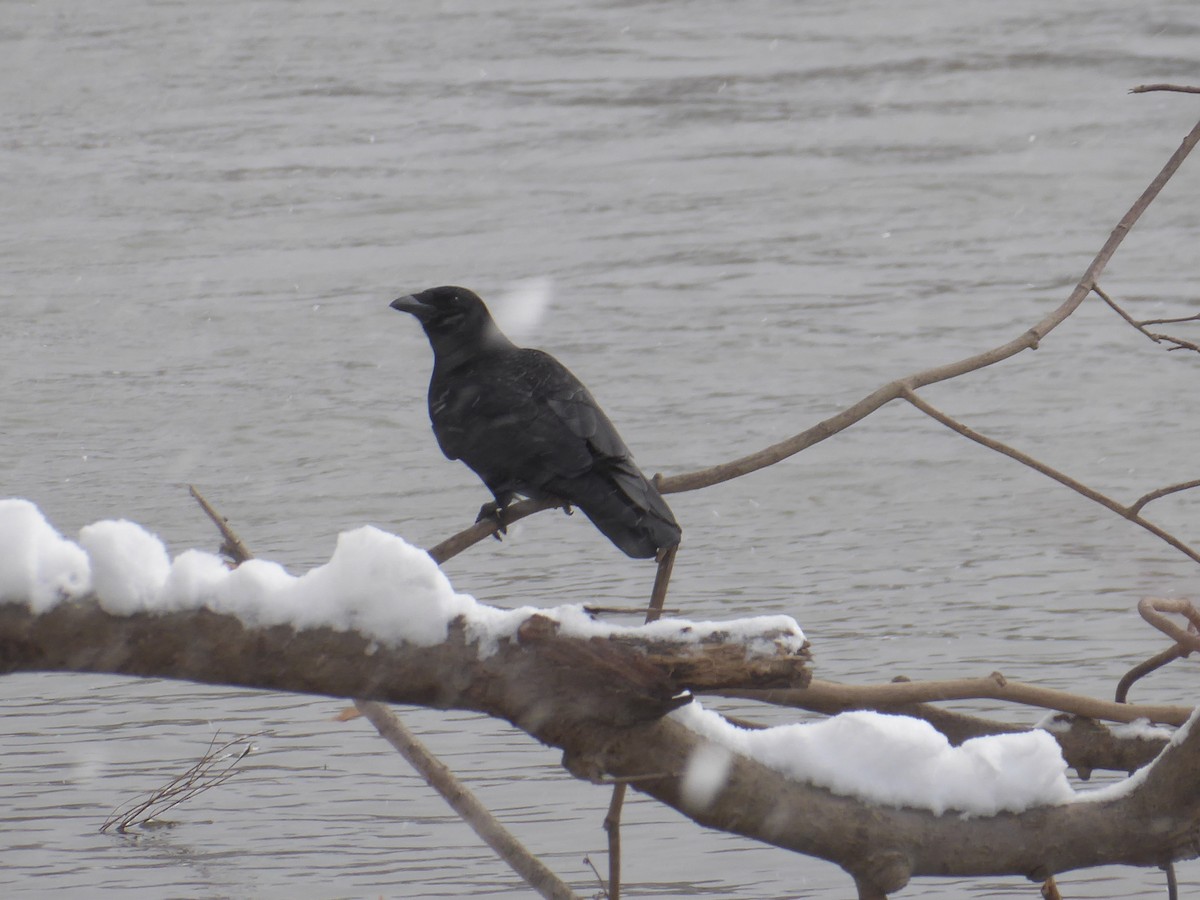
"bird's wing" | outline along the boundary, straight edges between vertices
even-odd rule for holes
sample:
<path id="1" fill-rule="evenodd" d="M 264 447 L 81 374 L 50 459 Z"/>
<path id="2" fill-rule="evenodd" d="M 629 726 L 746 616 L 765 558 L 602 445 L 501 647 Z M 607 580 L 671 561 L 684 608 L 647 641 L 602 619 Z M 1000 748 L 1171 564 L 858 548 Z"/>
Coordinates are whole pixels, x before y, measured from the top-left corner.
<path id="1" fill-rule="evenodd" d="M 435 379 L 430 391 L 430 412 L 439 446 L 447 457 L 464 461 L 491 486 L 507 485 L 523 492 L 541 487 L 556 477 L 575 477 L 590 469 L 595 460 L 585 435 L 596 432 L 598 411 L 577 380 L 555 360 L 540 351 L 522 350 L 479 361 L 474 367 Z M 584 398 L 573 398 L 578 390 Z"/>
<path id="2" fill-rule="evenodd" d="M 572 373 L 551 356 L 536 350 L 523 350 L 522 354 L 529 354 L 529 364 L 526 370 L 530 373 L 535 397 L 556 420 L 552 427 L 565 427 L 568 433 L 579 440 L 586 449 L 591 460 L 623 460 L 631 457 L 630 452 L 613 425 L 587 389 Z"/>

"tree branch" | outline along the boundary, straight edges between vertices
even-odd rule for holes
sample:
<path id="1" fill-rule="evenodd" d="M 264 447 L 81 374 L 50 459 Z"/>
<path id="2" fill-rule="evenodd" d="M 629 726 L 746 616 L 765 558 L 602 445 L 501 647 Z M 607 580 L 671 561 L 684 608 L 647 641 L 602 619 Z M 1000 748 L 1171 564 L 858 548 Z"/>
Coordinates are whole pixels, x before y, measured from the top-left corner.
<path id="1" fill-rule="evenodd" d="M 357 633 L 278 626 L 253 630 L 234 617 L 201 610 L 115 616 L 105 612 L 96 600 L 62 601 L 38 616 L 22 601 L 0 604 L 0 671 L 82 671 L 162 677 L 479 711 L 510 721 L 534 737 L 564 750 L 564 765 L 577 776 L 603 782 L 618 778 L 707 825 L 836 862 L 867 889 L 881 895 L 901 888 L 911 876 L 1025 874 L 1041 879 L 1051 873 L 1100 864 L 1155 865 L 1196 852 L 1193 842 L 1200 816 L 1194 785 L 1200 776 L 1200 737 L 1182 732 L 1148 771 L 1141 783 L 1106 799 L 968 819 L 916 809 L 881 806 L 794 780 L 750 758 L 732 755 L 725 784 L 704 809 L 687 799 L 682 784 L 690 758 L 707 740 L 663 714 L 680 704 L 679 689 L 731 680 L 725 675 L 707 679 L 696 664 L 681 678 L 672 665 L 712 655 L 683 641 L 671 657 L 654 658 L 673 641 L 573 639 L 558 634 L 537 614 L 484 660 L 455 625 L 444 643 L 431 647 L 383 646 Z M 745 658 L 742 681 L 804 682 L 805 654 Z M 721 658 L 743 642 L 713 637 Z"/>
<path id="2" fill-rule="evenodd" d="M 935 420 L 961 435 L 992 450 L 1007 456 L 1062 484 L 1083 496 L 1103 506 L 1154 535 L 1194 561 L 1200 563 L 1200 553 L 1158 526 L 1142 517 L 1133 507 L 1126 506 L 1012 447 L 975 431 L 942 412 L 909 390 L 902 395 L 909 403 Z"/>
<path id="3" fill-rule="evenodd" d="M 1129 93 L 1162 92 L 1200 93 L 1200 87 L 1192 86 L 1178 85 L 1163 83 L 1150 84 L 1140 85 L 1130 89 Z"/>
<path id="4" fill-rule="evenodd" d="M 715 692 L 722 696 L 750 699 L 831 714 L 852 709 L 888 709 L 904 704 L 936 701 L 990 699 L 1022 704 L 1103 720 L 1128 723 L 1141 719 L 1177 726 L 1182 725 L 1192 712 L 1192 707 L 1156 704 L 1131 704 L 1097 699 L 1048 688 L 1011 681 L 998 673 L 986 677 L 936 681 L 905 681 L 874 685 L 848 685 L 814 679 L 804 689 L 725 689 Z"/>
<path id="5" fill-rule="evenodd" d="M 1200 352 L 1200 346 L 1192 342 L 1165 334 L 1149 331 L 1145 326 L 1149 324 L 1159 324 L 1185 322 L 1195 320 L 1196 317 L 1185 317 L 1174 319 L 1166 319 L 1138 321 L 1131 316 L 1110 296 L 1099 286 L 1099 285 L 1095 285 L 1092 290 L 1129 325 L 1155 343 L 1169 342 L 1175 346 L 1167 347 L 1168 351 L 1184 349 Z"/>
<path id="6" fill-rule="evenodd" d="M 520 844 L 470 792 L 464 789 L 454 774 L 423 745 L 387 707 L 375 702 L 359 700 L 355 705 L 378 731 L 405 759 L 451 806 L 491 848 L 538 893 L 549 900 L 577 900 L 578 896 L 552 871 Z"/>
<path id="7" fill-rule="evenodd" d="M 887 403 L 921 387 L 953 378 L 1007 359 L 1026 349 L 1036 349 L 1042 339 L 1074 312 L 1093 289 L 1098 278 L 1128 233 L 1167 183 L 1200 139 L 1199 121 L 1160 171 L 1118 223 L 1069 296 L 1061 305 L 1020 336 L 991 350 L 948 364 L 924 370 L 886 384 L 845 410 L 786 440 L 733 461 L 705 469 L 670 477 L 655 477 L 659 488 L 664 493 L 693 490 L 723 482 L 774 464 L 847 428 Z"/>

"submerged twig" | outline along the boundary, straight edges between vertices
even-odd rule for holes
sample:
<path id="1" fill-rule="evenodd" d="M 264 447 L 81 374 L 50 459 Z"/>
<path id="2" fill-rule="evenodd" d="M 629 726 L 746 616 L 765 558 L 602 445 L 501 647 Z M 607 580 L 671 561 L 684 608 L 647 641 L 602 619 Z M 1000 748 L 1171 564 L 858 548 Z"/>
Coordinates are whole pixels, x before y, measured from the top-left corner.
<path id="1" fill-rule="evenodd" d="M 237 767 L 255 748 L 251 741 L 263 733 L 252 735 L 240 735 L 218 744 L 216 735 L 211 739 L 208 749 L 201 758 L 186 771 L 144 797 L 117 808 L 99 828 L 102 833 L 114 828 L 123 834 L 135 826 L 145 826 L 159 820 L 165 812 L 201 793 L 222 784 L 238 773 Z M 235 753 L 230 749 L 245 741 L 245 746 Z"/>
<path id="2" fill-rule="evenodd" d="M 492 816 L 454 774 L 417 740 L 400 720 L 385 704 L 366 700 L 355 700 L 355 709 L 370 720 L 381 736 L 388 740 L 462 818 L 514 871 L 543 896 L 555 900 L 577 900 L 576 895 Z M 194 486 L 189 491 L 221 531 L 224 541 L 222 549 L 238 564 L 252 558 L 253 554 L 237 535 L 224 517 L 219 515 Z"/>

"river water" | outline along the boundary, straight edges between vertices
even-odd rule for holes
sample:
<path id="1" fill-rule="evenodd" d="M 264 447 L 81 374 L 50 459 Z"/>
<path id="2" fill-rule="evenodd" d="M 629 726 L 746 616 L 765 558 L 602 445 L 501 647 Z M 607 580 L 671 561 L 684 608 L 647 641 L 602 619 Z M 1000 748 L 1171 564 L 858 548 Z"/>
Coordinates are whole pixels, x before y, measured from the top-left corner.
<path id="1" fill-rule="evenodd" d="M 1200 105 L 1187 95 L 1127 95 L 1140 82 L 1197 81 L 1195 8 L 1188 2 L 699 2 L 110 2 L 96 4 L 0 3 L 0 304 L 0 493 L 32 498 L 65 535 L 98 518 L 128 517 L 157 532 L 174 552 L 218 541 L 185 489 L 196 483 L 258 553 L 301 571 L 327 559 L 338 531 L 371 522 L 427 546 L 467 524 L 487 494 L 471 472 L 439 456 L 423 407 L 431 354 L 414 322 L 387 309 L 394 295 L 457 282 L 496 298 L 535 278 L 551 304 L 529 342 L 550 349 L 592 387 L 647 471 L 676 474 L 736 457 L 806 428 L 894 378 L 992 347 L 1019 334 L 1060 303 L 1119 218 L 1196 120 Z M 896 404 L 783 465 L 670 501 L 685 531 L 670 603 L 695 618 L 788 612 L 812 639 L 818 676 L 857 682 L 1004 674 L 1105 697 L 1126 667 L 1163 647 L 1134 611 L 1143 594 L 1188 595 L 1195 565 L 1104 509 Z M 0 888 L 5 895 L 71 897 L 402 897 L 523 895 L 524 888 L 362 722 L 335 723 L 340 701 L 111 678 L 41 674 L 3 679 Z M 1196 355 L 1164 352 L 1091 300 L 1036 351 L 924 393 L 947 411 L 1124 501 L 1197 475 Z M 414 711 L 404 717 L 526 843 L 584 895 L 597 890 L 584 856 L 603 869 L 605 790 L 574 781 L 522 733 L 475 716 Z M 852 887 L 835 866 L 704 830 L 649 801 L 634 798 L 625 815 L 628 896 L 846 897 Z M 445 566 L 456 586 L 492 603 L 644 603 L 654 566 L 625 559 L 580 517 L 545 513 Z M 1193 315 L 1200 158 L 1187 164 L 1124 245 L 1103 282 L 1140 317 Z M 110 809 L 187 768 L 217 734 L 262 733 L 241 775 L 170 813 L 174 826 L 130 837 L 97 833 Z M 1062 878 L 1071 898 L 1161 893 L 1162 873 L 1104 869 Z M 1033 887 L 1016 879 L 917 880 L 905 897 L 1031 896 Z M 1146 511 L 1184 540 L 1200 540 L 1198 496 L 1177 494 Z M 1188 703 L 1196 667 L 1187 661 L 1135 688 L 1135 698 Z M 1200 868 L 1186 864 L 1182 884 L 1200 884 Z"/>

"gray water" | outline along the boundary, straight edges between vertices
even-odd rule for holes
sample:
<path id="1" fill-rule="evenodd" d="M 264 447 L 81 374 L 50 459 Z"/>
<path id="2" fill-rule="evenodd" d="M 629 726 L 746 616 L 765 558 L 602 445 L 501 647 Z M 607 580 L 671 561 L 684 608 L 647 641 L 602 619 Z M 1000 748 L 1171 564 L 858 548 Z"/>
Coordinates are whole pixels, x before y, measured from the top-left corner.
<path id="1" fill-rule="evenodd" d="M 1195 97 L 1125 93 L 1139 82 L 1197 82 L 1195 6 L 1179 2 L 655 2 L 561 3 L 179 2 L 0 2 L 0 303 L 0 494 L 30 497 L 66 535 L 101 517 L 128 517 L 156 531 L 174 552 L 218 543 L 185 487 L 198 484 L 257 552 L 300 571 L 327 559 L 338 531 L 371 522 L 427 546 L 467 524 L 487 494 L 470 471 L 439 456 L 423 408 L 431 354 L 415 323 L 386 309 L 395 295 L 450 281 L 494 297 L 525 277 L 551 278 L 554 300 L 535 337 L 590 384 L 647 471 L 673 474 L 730 459 L 802 430 L 899 376 L 1012 339 L 1061 302 L 1121 215 L 1196 120 Z M 788 612 L 809 632 L 820 677 L 860 682 L 991 673 L 1104 696 L 1127 667 L 1163 646 L 1133 610 L 1143 594 L 1187 595 L 1195 565 L 1103 509 L 897 405 L 773 469 L 670 501 L 686 533 L 671 600 L 693 618 Z M 334 723 L 339 701 L 149 681 L 44 674 L 3 678 L 0 888 L 7 896 L 332 897 L 511 896 L 524 888 L 362 722 Z M 1163 352 L 1091 301 L 1035 352 L 926 392 L 932 403 L 1121 499 L 1197 476 L 1196 356 Z M 536 853 L 585 894 L 597 890 L 583 857 L 603 868 L 605 790 L 574 781 L 522 733 L 475 716 L 414 711 L 404 716 Z M 625 868 L 628 896 L 846 897 L 852 888 L 837 867 L 702 829 L 648 800 L 627 805 Z M 447 564 L 455 585 L 490 603 L 644 602 L 654 567 L 624 559 L 582 519 L 547 513 Z M 1199 158 L 1178 175 L 1114 260 L 1103 283 L 1142 317 L 1193 314 Z M 266 732 L 240 777 L 170 813 L 176 826 L 127 838 L 97 831 L 110 809 L 185 769 L 217 733 Z M 1106 869 L 1063 877 L 1067 897 L 1161 894 L 1162 873 Z M 1016 879 L 916 880 L 906 897 L 1032 896 L 1032 885 Z M 1196 667 L 1187 661 L 1137 687 L 1134 699 L 1189 702 Z M 1200 540 L 1195 493 L 1156 502 L 1148 513 L 1185 540 Z M 1181 867 L 1184 888 L 1200 883 L 1200 867 Z"/>

